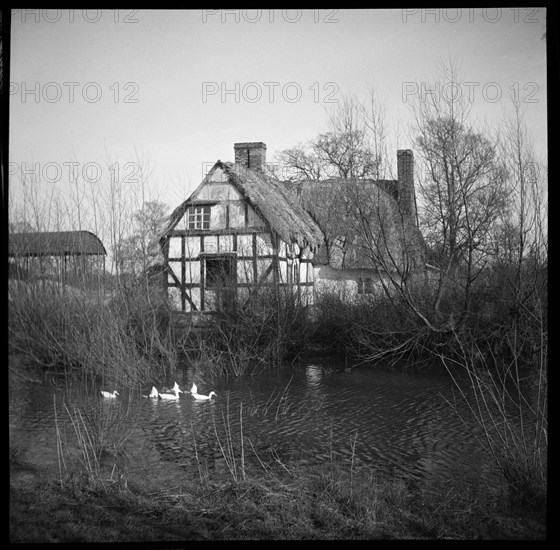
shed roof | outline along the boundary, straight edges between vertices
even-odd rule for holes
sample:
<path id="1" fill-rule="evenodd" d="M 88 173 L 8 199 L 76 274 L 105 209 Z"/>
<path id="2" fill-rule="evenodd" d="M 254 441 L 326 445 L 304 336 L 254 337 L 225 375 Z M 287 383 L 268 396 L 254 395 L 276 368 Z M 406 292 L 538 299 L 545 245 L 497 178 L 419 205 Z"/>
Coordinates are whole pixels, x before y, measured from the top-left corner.
<path id="1" fill-rule="evenodd" d="M 76 255 L 106 255 L 106 251 L 101 241 L 96 235 L 89 231 L 61 231 L 57 232 L 38 232 L 14 233 L 9 235 L 9 256 L 15 257 L 20 256 L 53 256 Z"/>

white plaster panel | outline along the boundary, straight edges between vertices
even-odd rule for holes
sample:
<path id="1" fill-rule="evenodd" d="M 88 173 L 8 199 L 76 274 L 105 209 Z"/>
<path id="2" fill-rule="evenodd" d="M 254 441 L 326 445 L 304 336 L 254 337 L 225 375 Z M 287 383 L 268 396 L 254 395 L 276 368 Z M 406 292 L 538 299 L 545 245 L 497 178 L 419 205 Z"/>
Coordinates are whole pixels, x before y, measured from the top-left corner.
<path id="1" fill-rule="evenodd" d="M 264 233 L 266 234 L 257 234 L 257 251 L 258 255 L 270 254 L 273 252 L 270 234 Z"/>
<path id="2" fill-rule="evenodd" d="M 226 228 L 226 205 L 223 203 L 219 203 L 211 207 L 210 214 L 210 229 L 222 229 Z"/>
<path id="3" fill-rule="evenodd" d="M 200 283 L 200 261 L 194 261 L 186 262 L 186 266 L 185 275 L 187 283 Z"/>
<path id="4" fill-rule="evenodd" d="M 220 253 L 229 252 L 234 252 L 233 245 L 233 236 L 231 235 L 220 235 L 219 242 L 219 251 Z"/>
<path id="5" fill-rule="evenodd" d="M 230 204 L 230 227 L 235 228 L 245 227 L 245 202 L 234 202 Z"/>
<path id="6" fill-rule="evenodd" d="M 209 235 L 204 237 L 204 252 L 207 253 L 217 253 L 218 251 L 218 243 L 217 236 L 215 235 Z"/>
<path id="7" fill-rule="evenodd" d="M 185 243 L 185 252 L 186 256 L 191 258 L 196 257 L 200 254 L 200 237 L 198 236 L 196 237 L 187 237 Z"/>
<path id="8" fill-rule="evenodd" d="M 169 257 L 172 258 L 180 258 L 181 256 L 181 237 L 171 237 L 169 240 Z"/>
<path id="9" fill-rule="evenodd" d="M 243 256 L 247 256 L 252 255 L 252 235 L 238 235 L 238 254 Z"/>

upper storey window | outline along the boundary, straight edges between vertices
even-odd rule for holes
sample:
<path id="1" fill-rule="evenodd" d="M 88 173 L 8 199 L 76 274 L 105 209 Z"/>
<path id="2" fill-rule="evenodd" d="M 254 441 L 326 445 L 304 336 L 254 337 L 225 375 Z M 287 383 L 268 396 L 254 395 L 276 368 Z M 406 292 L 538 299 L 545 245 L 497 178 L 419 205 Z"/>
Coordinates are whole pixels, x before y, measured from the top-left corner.
<path id="1" fill-rule="evenodd" d="M 189 208 L 187 214 L 187 226 L 189 230 L 202 229 L 210 229 L 210 206 L 194 206 Z"/>

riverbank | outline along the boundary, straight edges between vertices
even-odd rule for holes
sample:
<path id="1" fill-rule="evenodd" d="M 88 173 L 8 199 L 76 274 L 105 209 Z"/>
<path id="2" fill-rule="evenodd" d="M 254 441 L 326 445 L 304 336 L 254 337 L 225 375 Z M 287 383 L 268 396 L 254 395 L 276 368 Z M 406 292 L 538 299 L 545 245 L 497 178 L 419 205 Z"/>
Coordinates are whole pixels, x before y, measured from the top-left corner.
<path id="1" fill-rule="evenodd" d="M 186 472 L 176 487 L 156 487 L 147 479 L 92 480 L 78 475 L 69 476 L 62 485 L 52 471 L 26 463 L 25 457 L 10 455 L 10 542 L 143 542 L 201 540 L 300 539 L 472 539 L 545 540 L 545 526 L 523 513 L 507 509 L 506 498 L 484 488 L 448 487 L 437 492 L 402 480 L 378 479 L 370 472 L 354 472 L 344 464 L 328 464 L 322 469 L 280 465 L 276 470 L 234 481 L 230 478 L 200 480 L 194 472 Z"/>
<path id="2" fill-rule="evenodd" d="M 61 473 L 54 462 L 48 467 L 18 441 L 16 432 L 10 432 L 10 542 L 143 542 L 200 540 L 299 539 L 476 539 L 544 540 L 546 534 L 544 513 L 532 517 L 527 511 L 511 508 L 505 488 L 501 493 L 484 485 L 476 487 L 455 481 L 437 488 L 393 478 L 382 478 L 375 470 L 357 469 L 351 458 L 327 460 L 320 468 L 307 466 L 297 461 L 281 462 L 279 456 L 270 455 L 263 464 L 249 465 L 236 448 L 233 463 L 239 466 L 235 479 L 230 472 L 207 471 L 202 463 L 192 469 L 170 465 L 169 484 L 157 482 L 148 475 L 139 475 L 126 463 L 114 470 L 111 459 L 100 469 L 87 471 L 79 462 L 71 464 Z M 29 384 L 38 379 L 38 372 L 19 363 L 11 355 L 10 368 L 10 390 L 16 392 L 19 384 Z"/>

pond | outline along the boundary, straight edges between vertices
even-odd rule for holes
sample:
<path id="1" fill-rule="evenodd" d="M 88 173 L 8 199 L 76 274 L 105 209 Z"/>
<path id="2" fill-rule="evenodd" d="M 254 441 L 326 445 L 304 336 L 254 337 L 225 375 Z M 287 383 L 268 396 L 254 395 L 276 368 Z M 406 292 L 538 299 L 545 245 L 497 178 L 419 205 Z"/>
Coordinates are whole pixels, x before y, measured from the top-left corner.
<path id="1" fill-rule="evenodd" d="M 49 377 L 40 384 L 11 384 L 10 389 L 10 437 L 24 452 L 27 461 L 56 469 L 58 464 L 57 440 L 68 442 L 76 435 L 71 420 L 79 410 L 85 426 L 114 438 L 122 438 L 129 459 L 127 467 L 158 482 L 169 484 L 189 471 L 193 475 L 239 467 L 243 459 L 247 467 L 260 468 L 272 463 L 285 466 L 325 464 L 334 461 L 356 468 L 367 468 L 384 475 L 436 484 L 482 480 L 495 487 L 502 482 L 496 467 L 475 440 L 480 430 L 469 416 L 449 375 L 440 370 L 414 372 L 391 369 L 364 367 L 347 368 L 343 361 L 322 358 L 311 361 L 271 368 L 259 376 L 220 379 L 210 383 L 198 376 L 195 380 L 191 369 L 178 369 L 169 385 L 176 380 L 185 392 L 176 403 L 154 400 L 118 388 L 120 396 L 113 400 L 103 400 L 98 389 L 86 391 L 78 385 L 64 385 Z M 216 392 L 218 396 L 209 402 L 197 402 L 188 392 L 194 380 L 200 393 Z M 460 381 L 463 391 L 469 392 L 469 380 Z M 449 402 L 455 402 L 463 419 L 454 411 Z"/>

